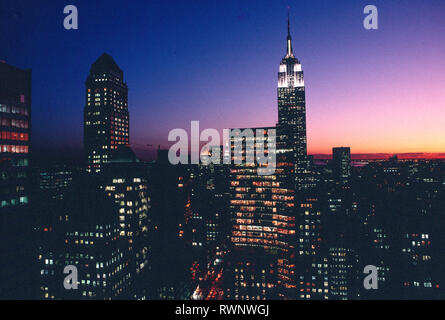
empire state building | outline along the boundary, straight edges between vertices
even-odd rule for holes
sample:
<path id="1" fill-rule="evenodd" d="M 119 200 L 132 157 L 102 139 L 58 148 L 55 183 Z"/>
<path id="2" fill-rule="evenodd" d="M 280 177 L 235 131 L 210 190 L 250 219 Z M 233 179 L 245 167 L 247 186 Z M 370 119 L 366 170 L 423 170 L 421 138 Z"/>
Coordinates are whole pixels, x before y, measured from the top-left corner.
<path id="1" fill-rule="evenodd" d="M 295 167 L 295 178 L 296 190 L 304 189 L 305 174 L 308 170 L 307 149 L 306 120 L 306 110 L 305 95 L 304 76 L 300 61 L 294 56 L 292 48 L 292 39 L 290 33 L 290 24 L 288 20 L 287 51 L 279 66 L 278 79 L 278 122 L 277 127 L 280 137 L 289 156 Z"/>

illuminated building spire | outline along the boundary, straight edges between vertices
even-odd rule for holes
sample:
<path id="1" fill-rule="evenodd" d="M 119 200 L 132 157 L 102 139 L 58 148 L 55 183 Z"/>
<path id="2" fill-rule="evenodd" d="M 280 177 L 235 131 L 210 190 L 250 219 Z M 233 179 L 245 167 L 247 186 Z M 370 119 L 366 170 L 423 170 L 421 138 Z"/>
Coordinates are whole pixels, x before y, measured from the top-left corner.
<path id="1" fill-rule="evenodd" d="M 290 22 L 289 11 L 288 14 L 288 27 L 287 44 L 287 52 L 286 57 L 293 57 L 292 46 L 292 39 L 290 33 Z"/>

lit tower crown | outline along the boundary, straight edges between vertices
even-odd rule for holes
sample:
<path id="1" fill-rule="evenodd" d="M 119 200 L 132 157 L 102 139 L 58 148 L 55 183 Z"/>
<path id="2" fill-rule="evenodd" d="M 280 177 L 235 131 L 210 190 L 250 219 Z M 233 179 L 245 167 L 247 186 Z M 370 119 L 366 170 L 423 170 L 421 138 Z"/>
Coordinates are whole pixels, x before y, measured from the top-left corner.
<path id="1" fill-rule="evenodd" d="M 292 38 L 290 34 L 290 20 L 288 15 L 288 24 L 287 47 L 287 51 L 285 57 L 281 61 L 279 68 L 278 86 L 279 88 L 288 87 L 304 87 L 304 78 L 302 70 L 300 61 L 296 58 L 294 56 L 292 48 Z"/>

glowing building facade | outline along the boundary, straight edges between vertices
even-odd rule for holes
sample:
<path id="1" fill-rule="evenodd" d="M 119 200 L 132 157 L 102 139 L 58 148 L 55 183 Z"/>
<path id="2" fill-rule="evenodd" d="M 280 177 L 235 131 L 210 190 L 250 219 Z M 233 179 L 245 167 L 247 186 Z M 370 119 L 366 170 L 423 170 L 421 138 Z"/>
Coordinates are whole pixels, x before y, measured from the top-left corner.
<path id="1" fill-rule="evenodd" d="M 286 183 L 286 179 L 280 179 L 285 173 L 286 168 L 284 163 L 279 162 L 273 175 L 258 175 L 257 170 L 260 165 L 243 162 L 243 164 L 232 166 L 230 177 L 231 196 L 230 205 L 232 224 L 231 241 L 235 247 L 260 247 L 268 251 L 287 249 L 288 242 L 285 238 L 294 233 L 295 222 L 293 217 L 289 216 L 289 212 L 293 211 L 294 202 L 293 189 Z M 276 128 L 261 128 L 265 133 L 261 136 L 246 136 L 242 134 L 235 134 L 231 136 L 232 149 L 239 139 L 243 144 L 242 158 L 246 159 L 249 153 L 253 154 L 258 143 L 265 143 L 269 131 Z M 269 152 L 275 152 L 275 146 L 267 145 Z M 254 140 L 253 143 L 249 143 L 249 139 Z"/>
<path id="2" fill-rule="evenodd" d="M 292 163 L 288 161 L 286 156 L 287 152 L 280 147 L 284 145 L 280 137 L 273 139 L 273 144 L 269 139 L 269 135 L 276 135 L 276 129 L 272 127 L 253 129 L 254 135 L 243 134 L 247 130 L 232 131 L 231 140 L 231 145 L 234 162 L 237 155 L 233 150 L 237 144 L 242 144 L 242 164 L 236 164 L 232 166 L 230 174 L 230 188 L 231 192 L 230 207 L 232 229 L 230 235 L 231 243 L 233 248 L 232 261 L 227 262 L 233 267 L 229 276 L 234 282 L 235 289 L 232 290 L 231 298 L 242 299 L 248 297 L 252 299 L 269 299 L 277 298 L 281 288 L 291 285 L 294 280 L 296 240 L 295 202 L 292 176 L 294 167 Z M 274 174 L 258 175 L 258 169 L 261 165 L 257 162 L 250 163 L 246 160 L 258 150 L 259 145 L 263 145 L 267 153 L 275 153 L 276 163 Z M 256 282 L 249 283 L 253 277 Z M 248 283 L 242 279 L 249 279 Z M 263 134 L 258 134 L 259 129 Z"/>

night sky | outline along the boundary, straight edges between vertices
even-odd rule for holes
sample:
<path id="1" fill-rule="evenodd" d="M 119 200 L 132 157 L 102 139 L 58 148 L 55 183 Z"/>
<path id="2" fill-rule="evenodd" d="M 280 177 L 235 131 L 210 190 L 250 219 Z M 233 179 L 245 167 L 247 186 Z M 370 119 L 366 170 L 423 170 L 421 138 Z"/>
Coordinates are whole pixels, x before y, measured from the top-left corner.
<path id="1" fill-rule="evenodd" d="M 273 126 L 277 120 L 277 103 L 276 92 L 278 65 L 286 50 L 287 9 L 289 5 L 294 54 L 301 60 L 305 74 L 309 153 L 330 153 L 333 146 L 350 146 L 353 153 L 398 152 L 445 152 L 445 1 L 441 0 L 291 1 L 211 1 L 207 0 L 159 1 L 114 0 L 102 1 L 44 1 L 2 0 L 0 4 L 0 59 L 18 67 L 33 69 L 33 150 L 81 150 L 83 130 L 84 84 L 91 64 L 104 52 L 110 53 L 124 72 L 124 78 L 129 88 L 130 134 L 132 147 L 140 154 L 147 144 L 167 146 L 168 131 L 174 128 L 189 128 L 191 120 L 201 120 L 201 129 L 238 127 Z M 369 31 L 363 28 L 363 8 L 368 4 L 375 4 L 379 10 L 379 30 Z M 63 29 L 63 7 L 69 4 L 75 4 L 79 11 L 79 30 Z"/>

